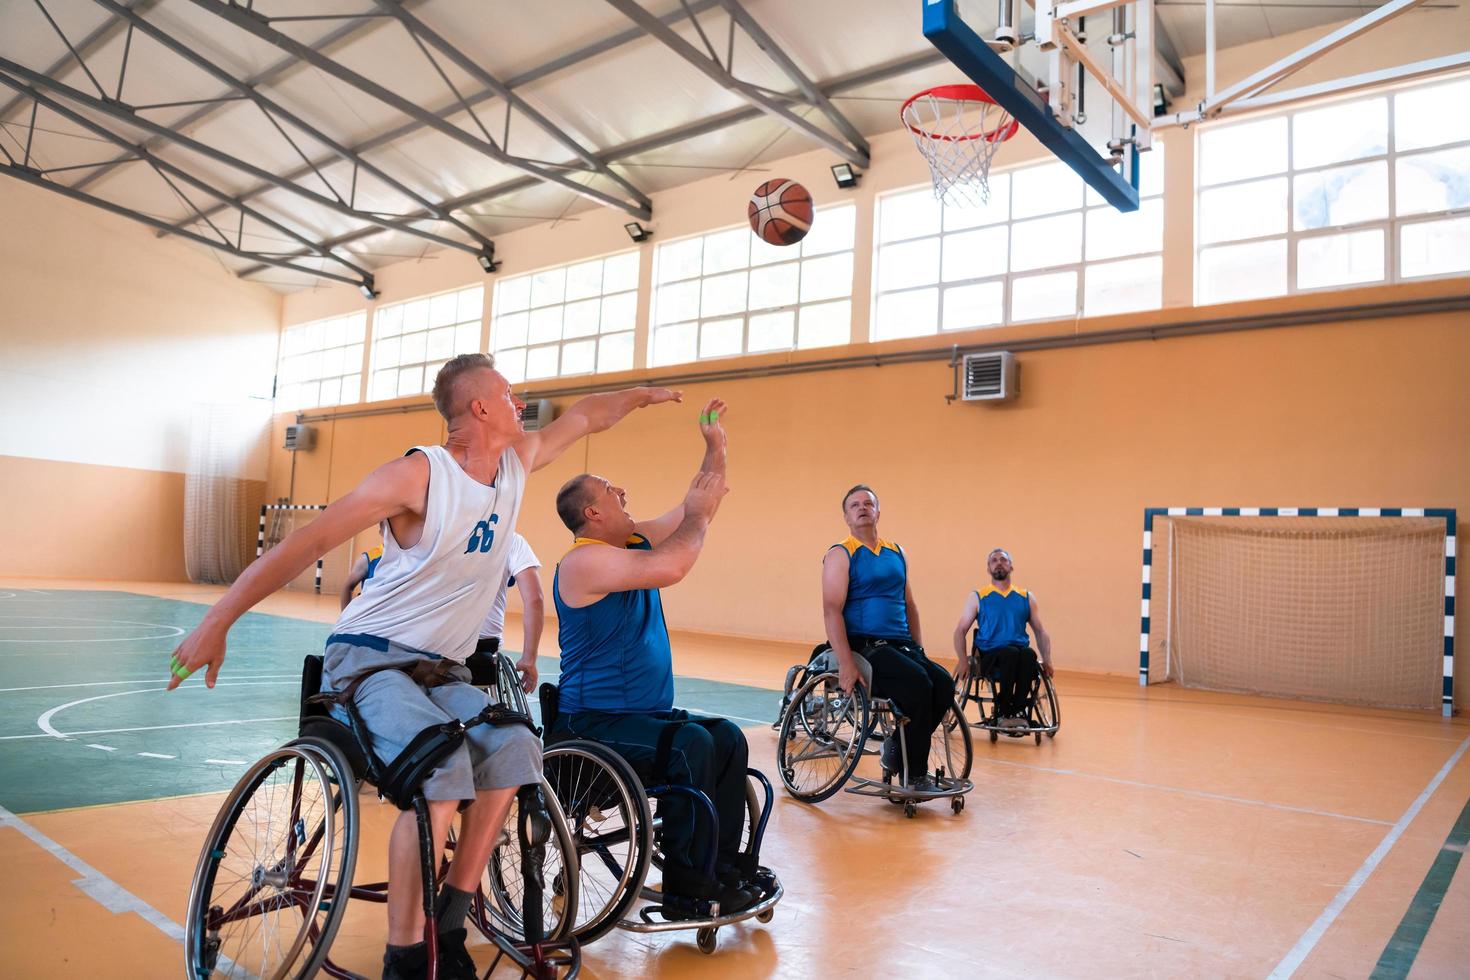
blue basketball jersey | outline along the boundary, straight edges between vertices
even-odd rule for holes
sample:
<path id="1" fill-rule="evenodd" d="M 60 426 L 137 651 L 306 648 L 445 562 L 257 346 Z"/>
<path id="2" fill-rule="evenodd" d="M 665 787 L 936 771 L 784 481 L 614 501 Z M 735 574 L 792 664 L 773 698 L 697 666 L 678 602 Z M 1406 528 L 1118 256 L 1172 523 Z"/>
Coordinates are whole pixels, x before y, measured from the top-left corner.
<path id="1" fill-rule="evenodd" d="M 974 647 L 978 650 L 988 650 L 1011 645 L 1028 646 L 1027 628 L 1030 616 L 1030 603 L 1028 590 L 1014 587 L 1004 591 L 997 590 L 991 584 L 976 592 L 979 599 L 979 607 L 974 637 Z"/>
<path id="2" fill-rule="evenodd" d="M 869 548 L 856 538 L 851 536 L 833 547 L 842 547 L 849 554 L 848 589 L 843 611 L 844 620 L 849 636 L 861 636 L 895 640 L 912 640 L 907 618 L 906 595 L 907 570 L 905 557 L 900 547 L 894 543 L 880 539 L 876 550 Z"/>

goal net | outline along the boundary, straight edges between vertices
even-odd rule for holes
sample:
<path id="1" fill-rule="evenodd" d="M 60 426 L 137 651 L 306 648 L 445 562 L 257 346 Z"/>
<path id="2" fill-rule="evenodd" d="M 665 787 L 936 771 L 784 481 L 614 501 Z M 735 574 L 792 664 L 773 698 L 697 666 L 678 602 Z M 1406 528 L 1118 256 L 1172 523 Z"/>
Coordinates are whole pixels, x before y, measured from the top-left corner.
<path id="1" fill-rule="evenodd" d="M 1359 705 L 1428 709 L 1440 706 L 1444 666 L 1445 520 L 1429 517 L 1331 517 L 1159 516 L 1153 521 L 1151 591 L 1147 636 L 1150 682 L 1175 681 L 1183 686 Z"/>
<path id="2" fill-rule="evenodd" d="M 335 595 L 340 592 L 349 575 L 356 552 L 354 540 L 350 540 L 328 552 L 315 565 L 308 568 L 285 586 L 287 590 Z M 319 516 L 325 505 L 268 504 L 261 507 L 256 552 L 257 558 L 277 545 L 292 532 L 308 524 Z"/>

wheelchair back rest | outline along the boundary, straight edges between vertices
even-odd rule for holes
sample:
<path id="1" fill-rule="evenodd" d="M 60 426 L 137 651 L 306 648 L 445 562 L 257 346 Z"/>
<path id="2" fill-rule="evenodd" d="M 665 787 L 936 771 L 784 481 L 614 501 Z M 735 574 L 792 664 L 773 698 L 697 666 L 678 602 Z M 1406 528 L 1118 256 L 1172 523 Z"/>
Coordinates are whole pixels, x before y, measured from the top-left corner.
<path id="1" fill-rule="evenodd" d="M 465 665 L 471 673 L 471 684 L 478 687 L 495 689 L 499 686 L 498 655 L 477 651 L 466 658 Z"/>
<path id="2" fill-rule="evenodd" d="M 541 684 L 538 689 L 538 695 L 541 711 L 541 724 L 544 744 L 550 744 L 553 739 L 553 732 L 559 713 L 559 689 L 555 684 L 547 682 Z"/>
<path id="3" fill-rule="evenodd" d="M 301 685 L 301 696 L 299 710 L 299 723 L 304 726 L 308 718 L 329 717 L 329 710 L 324 704 L 311 704 L 310 699 L 320 692 L 323 673 L 323 655 L 312 654 L 305 657 L 303 667 Z"/>
<path id="4" fill-rule="evenodd" d="M 370 774 L 367 760 L 357 738 L 346 724 L 334 718 L 326 704 L 314 703 L 309 699 L 320 693 L 323 673 L 323 659 L 321 655 L 311 654 L 304 658 L 301 687 L 301 698 L 298 727 L 298 737 L 316 737 L 329 742 L 341 750 L 350 764 L 357 779 L 368 779 Z"/>

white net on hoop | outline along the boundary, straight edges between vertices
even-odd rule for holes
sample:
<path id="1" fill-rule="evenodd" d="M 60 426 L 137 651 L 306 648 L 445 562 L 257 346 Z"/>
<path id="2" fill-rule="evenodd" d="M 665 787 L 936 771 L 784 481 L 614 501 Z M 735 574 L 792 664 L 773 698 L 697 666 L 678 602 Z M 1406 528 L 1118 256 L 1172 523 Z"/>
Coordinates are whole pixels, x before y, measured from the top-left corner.
<path id="1" fill-rule="evenodd" d="M 989 198 L 988 172 L 998 147 L 1016 133 L 1018 125 L 1007 111 L 990 100 L 977 85 L 949 85 L 930 89 L 911 98 L 902 106 L 901 117 L 929 165 L 936 197 L 944 206 L 979 207 L 987 203 Z"/>

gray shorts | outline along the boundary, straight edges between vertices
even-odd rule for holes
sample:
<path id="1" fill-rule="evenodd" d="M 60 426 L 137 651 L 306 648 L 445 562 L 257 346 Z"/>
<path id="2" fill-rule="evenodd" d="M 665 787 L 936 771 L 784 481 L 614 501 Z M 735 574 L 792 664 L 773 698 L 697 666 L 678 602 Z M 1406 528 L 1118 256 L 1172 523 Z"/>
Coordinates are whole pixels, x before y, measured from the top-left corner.
<path id="1" fill-rule="evenodd" d="M 324 658 L 323 691 L 343 690 L 357 677 L 367 675 L 355 690 L 353 700 L 370 737 L 374 753 L 383 764 L 391 763 L 420 731 L 453 719 L 469 721 L 491 702 L 486 692 L 468 683 L 469 669 L 459 666 L 452 672 L 464 680 L 424 689 L 399 667 L 424 659 L 440 659 L 435 655 L 409 649 L 374 637 L 335 634 L 328 638 Z M 428 800 L 461 800 L 473 798 L 476 791 L 520 786 L 540 781 L 542 773 L 541 744 L 532 731 L 519 724 L 499 726 L 484 724 L 468 729 L 464 743 L 424 780 L 423 793 Z M 332 714 L 343 722 L 349 721 L 344 706 L 333 706 Z"/>

